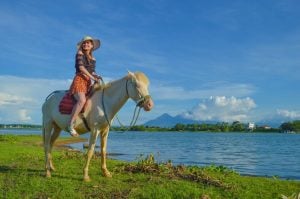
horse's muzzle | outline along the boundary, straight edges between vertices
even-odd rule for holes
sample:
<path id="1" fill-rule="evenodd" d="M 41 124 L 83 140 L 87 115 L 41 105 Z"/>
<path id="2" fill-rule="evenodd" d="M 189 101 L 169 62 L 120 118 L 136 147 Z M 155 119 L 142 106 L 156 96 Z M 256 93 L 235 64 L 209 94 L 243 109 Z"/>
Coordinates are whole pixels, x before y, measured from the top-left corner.
<path id="1" fill-rule="evenodd" d="M 150 97 L 146 99 L 145 100 L 143 104 L 143 107 L 145 111 L 150 111 L 154 106 L 154 105 L 153 101 L 151 97 Z"/>

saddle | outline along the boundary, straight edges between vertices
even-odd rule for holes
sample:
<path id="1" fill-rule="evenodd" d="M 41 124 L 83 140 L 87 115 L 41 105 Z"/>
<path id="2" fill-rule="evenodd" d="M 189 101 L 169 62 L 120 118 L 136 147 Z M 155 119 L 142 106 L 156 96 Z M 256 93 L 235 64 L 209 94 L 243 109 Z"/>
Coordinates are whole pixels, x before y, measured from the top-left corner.
<path id="1" fill-rule="evenodd" d="M 62 114 L 66 114 L 70 115 L 72 112 L 73 108 L 76 103 L 76 99 L 74 97 L 70 92 L 66 91 L 66 93 L 62 99 L 59 104 L 59 112 Z M 94 84 L 89 90 L 87 94 L 86 95 L 86 101 L 90 98 L 91 98 L 95 91 L 101 89 L 103 89 L 102 85 L 96 84 Z M 85 109 L 87 103 L 86 102 L 81 111 L 81 113 L 84 113 Z"/>

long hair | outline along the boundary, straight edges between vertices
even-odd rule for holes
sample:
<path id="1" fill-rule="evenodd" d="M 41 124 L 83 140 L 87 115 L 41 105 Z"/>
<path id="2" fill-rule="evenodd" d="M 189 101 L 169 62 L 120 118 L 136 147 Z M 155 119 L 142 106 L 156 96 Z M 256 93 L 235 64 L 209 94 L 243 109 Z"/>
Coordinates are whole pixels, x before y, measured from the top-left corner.
<path id="1" fill-rule="evenodd" d="M 84 51 L 83 52 L 87 59 L 89 65 L 91 63 L 89 62 L 93 59 L 93 55 L 92 50 L 90 52 Z"/>

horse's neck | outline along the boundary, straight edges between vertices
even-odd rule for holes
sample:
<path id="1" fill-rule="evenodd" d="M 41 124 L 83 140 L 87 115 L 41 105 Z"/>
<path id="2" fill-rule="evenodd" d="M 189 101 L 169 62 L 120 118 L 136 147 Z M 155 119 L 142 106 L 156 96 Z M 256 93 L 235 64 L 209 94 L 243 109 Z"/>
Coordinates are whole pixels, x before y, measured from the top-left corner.
<path id="1" fill-rule="evenodd" d="M 121 109 L 128 99 L 128 95 L 126 89 L 126 78 L 122 78 L 122 79 L 109 83 L 110 84 L 108 87 L 101 91 L 100 90 L 101 94 L 99 95 L 100 99 L 98 98 L 97 102 L 99 107 L 102 107 L 103 111 L 105 111 L 107 116 L 111 119 L 114 117 L 117 112 Z"/>

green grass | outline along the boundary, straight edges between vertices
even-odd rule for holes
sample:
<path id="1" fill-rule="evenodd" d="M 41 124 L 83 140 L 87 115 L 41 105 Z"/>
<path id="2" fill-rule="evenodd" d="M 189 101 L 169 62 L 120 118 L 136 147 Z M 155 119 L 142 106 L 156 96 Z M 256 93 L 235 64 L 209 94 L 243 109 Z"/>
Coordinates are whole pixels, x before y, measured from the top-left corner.
<path id="1" fill-rule="evenodd" d="M 270 178 L 241 176 L 237 173 L 222 166 L 196 167 L 174 166 L 170 163 L 158 164 L 154 159 L 152 155 L 141 159 L 134 163 L 128 163 L 115 160 L 108 160 L 108 168 L 113 174 L 113 178 L 106 178 L 101 175 L 100 164 L 100 158 L 96 156 L 92 159 L 90 167 L 90 176 L 93 180 L 88 183 L 82 181 L 83 169 L 85 155 L 81 153 L 73 152 L 56 148 L 53 153 L 53 160 L 56 171 L 52 173 L 52 178 L 45 178 L 44 167 L 44 156 L 43 149 L 41 145 L 41 137 L 37 136 L 18 136 L 0 135 L 0 198 L 113 198 L 223 198 L 240 198 L 244 199 L 251 198 L 283 198 L 284 195 L 290 198 L 296 198 L 300 191 L 300 181 L 281 180 Z"/>

